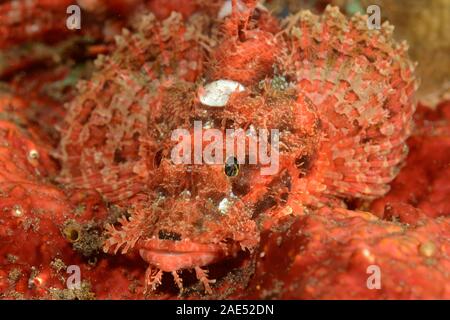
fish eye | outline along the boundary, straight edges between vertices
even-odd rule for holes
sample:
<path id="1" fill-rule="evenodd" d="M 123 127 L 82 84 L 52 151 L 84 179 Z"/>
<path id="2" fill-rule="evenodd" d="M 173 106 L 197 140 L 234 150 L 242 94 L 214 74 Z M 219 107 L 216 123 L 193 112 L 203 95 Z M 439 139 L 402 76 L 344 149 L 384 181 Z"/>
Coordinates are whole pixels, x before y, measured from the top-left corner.
<path id="1" fill-rule="evenodd" d="M 224 169 L 225 174 L 230 177 L 234 177 L 238 175 L 239 173 L 239 165 L 237 160 L 236 157 L 230 157 L 226 162 Z"/>

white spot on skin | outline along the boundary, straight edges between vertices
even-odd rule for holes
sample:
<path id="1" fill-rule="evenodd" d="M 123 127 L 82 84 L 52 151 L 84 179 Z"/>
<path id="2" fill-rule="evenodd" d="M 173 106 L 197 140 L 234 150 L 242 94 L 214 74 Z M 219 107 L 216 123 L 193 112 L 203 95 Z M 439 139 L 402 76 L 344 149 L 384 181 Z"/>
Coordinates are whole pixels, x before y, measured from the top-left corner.
<path id="1" fill-rule="evenodd" d="M 419 248 L 419 250 L 421 254 L 422 255 L 429 258 L 430 257 L 431 257 L 436 253 L 437 249 L 435 244 L 431 241 L 427 241 L 427 242 L 421 244 Z"/>
<path id="2" fill-rule="evenodd" d="M 200 102 L 204 105 L 212 107 L 224 107 L 228 102 L 229 98 L 232 93 L 245 91 L 245 87 L 238 82 L 230 80 L 218 80 L 208 84 L 200 90 L 199 95 Z"/>
<path id="3" fill-rule="evenodd" d="M 375 261 L 375 257 L 374 256 L 370 251 L 369 249 L 365 248 L 364 248 L 362 252 L 363 255 L 369 262 L 373 263 Z"/>
<path id="4" fill-rule="evenodd" d="M 15 205 L 12 210 L 12 213 L 14 217 L 19 217 L 23 216 L 23 210 L 21 206 L 19 205 Z"/>
<path id="5" fill-rule="evenodd" d="M 39 152 L 37 150 L 33 149 L 29 151 L 28 156 L 29 159 L 36 160 L 39 158 Z"/>
<path id="6" fill-rule="evenodd" d="M 218 208 L 219 210 L 222 214 L 226 214 L 231 204 L 231 203 L 228 198 L 224 198 L 219 204 Z"/>

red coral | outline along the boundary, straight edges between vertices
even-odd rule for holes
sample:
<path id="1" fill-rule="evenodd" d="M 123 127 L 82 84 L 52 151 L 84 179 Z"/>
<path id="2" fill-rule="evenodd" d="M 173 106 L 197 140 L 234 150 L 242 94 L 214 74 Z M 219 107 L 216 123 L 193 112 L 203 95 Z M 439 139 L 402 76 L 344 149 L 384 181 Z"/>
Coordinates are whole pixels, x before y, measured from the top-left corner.
<path id="1" fill-rule="evenodd" d="M 289 218 L 276 228 L 263 233 L 255 275 L 244 292 L 235 296 L 239 298 L 266 299 L 450 299 L 450 288 L 446 272 L 450 266 L 448 237 L 450 228 L 449 219 L 432 220 L 424 215 L 418 224 L 405 225 L 381 221 L 370 213 L 324 209 L 315 214 L 294 218 Z M 368 289 L 367 282 L 373 271 L 368 270 L 369 266 L 377 266 L 381 272 L 381 289 Z"/>
<path id="2" fill-rule="evenodd" d="M 71 234 L 65 234 L 67 222 L 73 220 L 80 224 L 97 221 L 99 223 L 106 218 L 106 209 L 102 208 L 103 202 L 99 197 L 85 192 L 71 190 L 63 191 L 51 184 L 49 180 L 57 171 L 56 163 L 50 158 L 48 152 L 51 148 L 40 140 L 39 144 L 33 141 L 39 136 L 21 128 L 16 122 L 20 121 L 22 126 L 30 126 L 24 114 L 25 109 L 29 108 L 28 103 L 16 97 L 4 95 L 0 102 L 0 113 L 5 114 L 14 114 L 22 118 L 0 121 L 0 165 L 2 169 L 0 173 L 0 270 L 0 291 L 3 298 L 27 298 L 52 297 L 52 290 L 65 290 L 66 269 L 59 270 L 55 264 L 80 265 L 85 272 L 87 266 L 80 255 L 73 250 Z M 85 208 L 82 211 L 75 209 L 81 205 Z"/>

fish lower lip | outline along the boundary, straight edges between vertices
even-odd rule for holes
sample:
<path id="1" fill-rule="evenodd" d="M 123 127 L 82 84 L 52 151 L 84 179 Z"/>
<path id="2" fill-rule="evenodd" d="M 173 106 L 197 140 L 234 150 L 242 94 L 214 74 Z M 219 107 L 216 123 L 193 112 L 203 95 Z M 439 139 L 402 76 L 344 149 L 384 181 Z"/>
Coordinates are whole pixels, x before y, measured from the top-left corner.
<path id="1" fill-rule="evenodd" d="M 174 251 L 155 249 L 146 249 L 147 251 L 162 255 L 179 256 L 193 254 L 201 252 L 205 252 L 203 251 L 181 251 L 183 250 L 178 251 Z M 213 253 L 213 251 L 210 252 Z"/>
<path id="2" fill-rule="evenodd" d="M 145 240 L 141 243 L 141 248 L 147 251 L 153 252 L 157 254 L 178 255 L 188 254 L 205 253 L 215 253 L 221 251 L 223 251 L 224 247 L 218 244 L 206 244 L 196 243 L 188 240 L 178 241 L 167 240 L 153 239 Z"/>
<path id="3" fill-rule="evenodd" d="M 146 262 L 155 267 L 166 272 L 173 272 L 173 271 L 207 265 L 219 260 L 226 255 L 221 251 L 208 252 L 204 251 L 186 252 L 162 250 L 155 250 L 147 248 L 143 248 L 139 250 L 141 256 Z"/>

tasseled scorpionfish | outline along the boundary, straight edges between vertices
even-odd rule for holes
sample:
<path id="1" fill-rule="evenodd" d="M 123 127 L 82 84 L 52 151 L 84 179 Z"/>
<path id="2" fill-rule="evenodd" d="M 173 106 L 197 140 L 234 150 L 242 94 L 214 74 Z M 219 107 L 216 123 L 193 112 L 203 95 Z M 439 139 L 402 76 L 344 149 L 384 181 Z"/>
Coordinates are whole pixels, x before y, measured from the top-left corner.
<path id="1" fill-rule="evenodd" d="M 330 6 L 320 17 L 305 10 L 280 22 L 247 0 L 247 5 L 234 6 L 232 12 L 221 11 L 219 20 L 198 12 L 185 22 L 177 13 L 160 22 L 150 14 L 144 15 L 118 38 L 115 53 L 97 58 L 97 71 L 90 80 L 79 84 L 79 96 L 70 103 L 59 149 L 62 166 L 61 181 L 79 187 L 96 189 L 109 202 L 126 209 L 130 213 L 107 227 L 104 251 L 114 254 L 137 250 L 148 265 L 145 280 L 147 291 L 160 285 L 163 272 L 171 272 L 177 285 L 183 288 L 181 270 L 193 268 L 208 293 L 211 289 L 205 266 L 235 255 L 241 250 L 252 250 L 258 245 L 261 220 L 298 214 L 324 206 L 346 207 L 347 200 L 371 200 L 386 194 L 407 152 L 405 141 L 409 135 L 414 106 L 412 97 L 417 85 L 413 75 L 414 66 L 407 57 L 407 46 L 393 41 L 391 26 L 385 23 L 380 30 L 368 30 L 365 16 L 357 15 L 349 19 Z M 232 157 L 213 163 L 193 160 L 210 147 L 211 137 L 203 137 L 203 143 L 182 151 L 183 159 L 189 158 L 192 163 L 179 163 L 172 158 L 180 141 L 174 138 L 175 131 L 206 133 L 210 128 L 225 133 L 230 129 L 242 129 L 247 143 L 260 132 L 278 130 L 278 135 L 267 138 L 271 160 L 278 162 L 273 173 L 262 174 L 269 165 L 258 161 L 251 163 L 252 150 L 245 150 L 243 160 Z M 228 153 L 219 147 L 215 149 L 217 154 Z"/>

